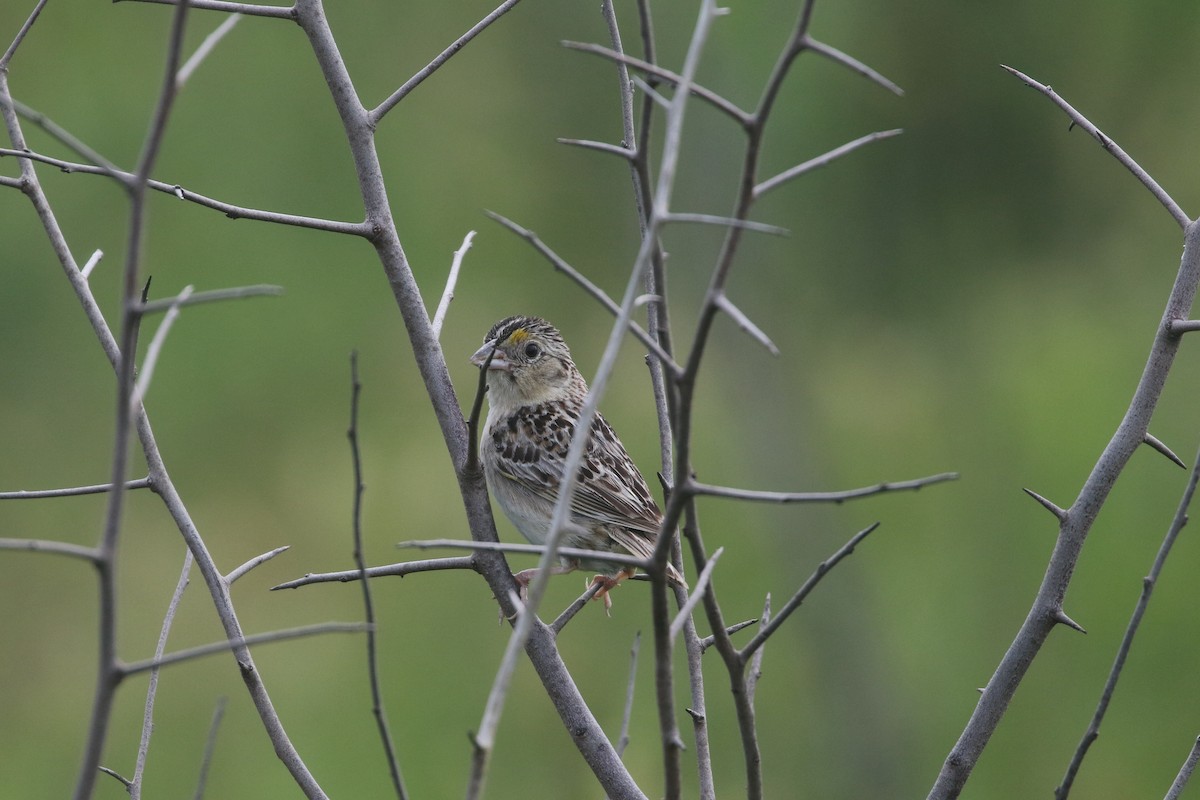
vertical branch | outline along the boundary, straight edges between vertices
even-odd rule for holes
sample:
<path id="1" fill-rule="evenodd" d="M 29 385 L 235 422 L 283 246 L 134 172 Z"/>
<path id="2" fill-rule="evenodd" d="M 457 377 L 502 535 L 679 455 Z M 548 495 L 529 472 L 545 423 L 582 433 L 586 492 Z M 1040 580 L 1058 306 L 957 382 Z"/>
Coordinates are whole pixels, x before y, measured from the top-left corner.
<path id="1" fill-rule="evenodd" d="M 155 163 L 176 93 L 175 77 L 181 57 L 188 2 L 181 0 L 172 17 L 162 86 L 132 184 L 127 186 L 130 197 L 130 217 L 121 298 L 122 317 L 118 352 L 116 416 L 109 499 L 102 536 L 98 551 L 100 635 L 98 673 L 87 740 L 76 783 L 74 797 L 83 800 L 91 796 L 106 736 L 116 689 L 122 677 L 116 652 L 116 553 L 125 496 L 124 488 L 129 457 L 129 442 L 133 419 L 134 363 L 140 316 L 138 291 L 142 250 L 144 239 L 146 183 Z"/>
<path id="2" fill-rule="evenodd" d="M 352 352 L 350 357 L 351 371 L 351 398 L 350 423 L 347 433 L 352 455 L 354 484 L 353 509 L 353 524 L 354 560 L 360 576 L 359 582 L 363 595 L 369 680 L 373 713 L 384 750 L 394 790 L 399 800 L 406 800 L 407 796 L 380 688 L 374 609 L 363 546 L 362 525 L 362 499 L 364 490 L 358 433 L 359 400 L 362 386 L 358 375 L 357 352 Z"/>

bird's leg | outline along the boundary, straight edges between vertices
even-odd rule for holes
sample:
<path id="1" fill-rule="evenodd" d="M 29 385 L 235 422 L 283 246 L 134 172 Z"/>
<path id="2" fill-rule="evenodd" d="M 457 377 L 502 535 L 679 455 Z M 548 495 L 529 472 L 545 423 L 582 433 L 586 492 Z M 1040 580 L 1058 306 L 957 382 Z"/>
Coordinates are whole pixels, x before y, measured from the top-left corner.
<path id="1" fill-rule="evenodd" d="M 600 587 L 593 597 L 592 600 L 601 600 L 604 602 L 605 612 L 607 616 L 611 616 L 610 610 L 612 606 L 612 600 L 609 594 L 610 590 L 618 586 L 621 580 L 632 576 L 635 572 L 631 569 L 627 569 L 619 572 L 614 576 L 609 576 L 597 574 L 587 586 L 599 585 Z"/>

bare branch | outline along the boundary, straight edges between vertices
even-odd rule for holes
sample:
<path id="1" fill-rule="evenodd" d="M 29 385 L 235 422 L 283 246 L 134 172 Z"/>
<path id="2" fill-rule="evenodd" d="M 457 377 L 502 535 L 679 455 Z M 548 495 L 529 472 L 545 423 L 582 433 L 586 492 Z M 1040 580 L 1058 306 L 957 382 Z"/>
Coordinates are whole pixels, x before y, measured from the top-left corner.
<path id="1" fill-rule="evenodd" d="M 1188 756 L 1164 798 L 1164 800 L 1177 800 L 1181 795 L 1197 765 L 1200 761 L 1200 736 L 1194 743 Z"/>
<path id="2" fill-rule="evenodd" d="M 723 293 L 717 296 L 717 304 L 735 323 L 740 328 L 761 344 L 774 356 L 778 357 L 780 353 L 779 349 L 768 336 Z"/>
<path id="3" fill-rule="evenodd" d="M 475 566 L 472 557 L 454 557 L 405 562 L 389 565 L 367 568 L 365 572 L 367 578 L 390 576 L 403 576 L 422 572 L 459 569 L 474 570 Z M 309 573 L 300 578 L 271 587 L 271 591 L 286 589 L 293 589 L 317 583 L 336 582 L 346 583 L 362 579 L 363 573 L 356 569 L 324 573 Z"/>
<path id="4" fill-rule="evenodd" d="M 726 635 L 731 635 L 758 622 L 758 619 L 749 619 L 727 627 L 725 630 Z M 702 650 L 706 650 L 713 646 L 715 638 L 712 634 L 699 640 L 699 643 Z"/>
<path id="5" fill-rule="evenodd" d="M 19 47 L 40 15 L 48 0 L 39 0 L 6 50 L 0 57 L 0 70 L 7 70 L 8 66 Z"/>
<path id="6" fill-rule="evenodd" d="M 414 75 L 382 103 L 369 113 L 369 123 L 373 126 L 377 125 L 382 118 L 414 89 L 480 33 L 516 5 L 520 0 L 506 0 L 451 44 L 422 69 Z"/>
<path id="7" fill-rule="evenodd" d="M 112 489 L 112 484 L 107 483 L 94 485 L 45 490 L 21 491 L 0 492 L 0 500 L 40 499 L 106 493 Z M 127 481 L 124 485 L 125 490 L 133 490 L 151 487 L 151 482 L 148 477 Z"/>
<path id="8" fill-rule="evenodd" d="M 471 247 L 476 232 L 472 229 L 466 235 L 459 249 L 454 252 L 451 267 L 444 290 L 432 321 L 433 334 L 435 338 L 440 338 L 441 329 L 450 303 L 453 299 L 460 269 L 466 253 Z"/>
<path id="9" fill-rule="evenodd" d="M 200 10 L 210 10 L 254 16 L 295 20 L 296 16 L 295 6 L 278 6 L 231 2 L 227 0 L 189 0 L 188 6 Z M 166 5 L 178 5 L 178 0 L 131 0 L 137 2 Z M 114 2 L 122 2 L 125 0 L 114 0 Z"/>
<path id="10" fill-rule="evenodd" d="M 95 165 L 103 168 L 105 174 L 110 174 L 118 171 L 116 165 L 41 112 L 16 99 L 12 99 L 12 105 L 19 115 L 29 120 L 77 154 Z"/>
<path id="11" fill-rule="evenodd" d="M 674 620 L 669 624 L 669 640 L 674 641 L 697 605 L 701 600 L 706 590 L 717 561 L 724 551 L 722 547 L 713 552 L 704 568 L 699 575 L 688 599 L 680 609 Z"/>
<path id="12" fill-rule="evenodd" d="M 128 787 L 132 800 L 141 800 L 144 773 L 154 722 L 153 714 L 158 685 L 159 670 L 155 668 L 150 671 L 149 683 L 144 708 L 143 723 L 133 778 Z M 155 659 L 161 659 L 165 651 L 167 639 L 184 592 L 189 582 L 189 577 L 193 564 L 193 556 L 190 551 L 186 551 L 180 575 L 167 607 L 164 617 L 155 651 Z"/>
<path id="13" fill-rule="evenodd" d="M 596 44 L 571 41 L 563 41 L 562 45 L 570 49 L 598 55 L 616 62 L 622 63 L 677 86 L 682 82 L 682 76 L 659 66 Z M 731 117 L 743 127 L 749 126 L 752 116 L 716 93 L 689 81 L 688 90 L 698 98 L 707 102 Z"/>
<path id="14" fill-rule="evenodd" d="M 218 729 L 223 718 L 227 700 L 226 696 L 221 696 L 217 701 L 206 739 L 204 752 L 202 757 L 196 789 L 193 796 L 193 800 L 202 800 L 207 781 L 207 777 L 213 758 Z"/>
<path id="15" fill-rule="evenodd" d="M 1001 64 L 1003 69 L 1016 77 L 1024 83 L 1045 95 L 1069 116 L 1072 122 L 1087 132 L 1108 152 L 1112 155 L 1142 183 L 1167 210 L 1181 227 L 1186 229 L 1191 221 L 1189 217 L 1160 185 L 1114 141 L 1068 103 L 1048 85 L 1044 85 L 1017 70 Z"/>
<path id="16" fill-rule="evenodd" d="M 759 647 L 749 659 L 745 676 L 745 688 L 748 702 L 754 706 L 757 684 L 761 676 L 761 666 L 765 651 L 765 647 Z M 767 592 L 760 620 L 763 626 L 770 622 L 771 614 L 771 594 Z"/>
<path id="17" fill-rule="evenodd" d="M 239 13 L 234 13 L 227 18 L 203 40 L 201 44 L 179 70 L 176 76 L 176 83 L 179 88 L 183 87 L 194 72 L 203 62 L 217 45 L 236 25 L 244 16 Z"/>
<path id="18" fill-rule="evenodd" d="M 741 658 L 745 660 L 754 654 L 802 602 L 826 574 L 843 559 L 852 553 L 857 545 L 880 526 L 877 522 L 857 533 L 831 556 L 819 564 L 816 570 L 784 605 L 776 617 L 763 624 L 755 635 L 740 652 Z"/>
<path id="19" fill-rule="evenodd" d="M 570 145 L 618 156 L 625 159 L 633 159 L 637 157 L 637 153 L 624 145 L 588 140 L 559 137 L 555 140 L 561 144 Z"/>
<path id="20" fill-rule="evenodd" d="M 833 47 L 807 36 L 804 41 L 804 47 L 852 70 L 898 96 L 903 96 L 904 90 L 878 72 L 854 58 Z"/>
<path id="21" fill-rule="evenodd" d="M 671 213 L 662 215 L 662 221 L 669 223 L 695 223 L 737 228 L 777 236 L 787 236 L 791 233 L 785 228 L 744 219 L 697 213 Z"/>
<path id="22" fill-rule="evenodd" d="M 1200 454 L 1198 454 L 1186 487 L 1182 495 L 1171 523 L 1160 546 L 1148 575 L 1143 579 L 1141 593 L 1132 613 L 1092 718 L 1072 757 L 1062 782 L 1055 790 L 1056 800 L 1066 800 L 1076 775 L 1091 745 L 1098 736 L 1100 728 L 1155 586 L 1173 546 L 1188 520 L 1188 511 L 1200 481 Z"/>
<path id="23" fill-rule="evenodd" d="M 69 543 L 50 540 L 6 538 L 0 538 L 0 550 L 11 550 L 46 553 L 70 556 L 83 559 L 95 564 L 100 562 L 101 554 L 98 549 Z"/>
<path id="24" fill-rule="evenodd" d="M 250 571 L 260 565 L 272 559 L 276 556 L 288 550 L 291 545 L 285 545 L 273 549 L 262 554 L 258 555 L 242 564 L 224 576 L 225 582 L 231 585 Z"/>
<path id="25" fill-rule="evenodd" d="M 369 626 L 364 623 L 327 622 L 251 635 L 235 640 L 225 640 L 189 648 L 159 657 L 134 662 L 122 665 L 120 669 L 122 678 L 157 668 L 236 649 L 261 644 L 279 642 L 328 633 L 356 633 L 366 631 Z"/>
<path id="26" fill-rule="evenodd" d="M 896 136 L 904 132 L 901 128 L 884 131 L 877 131 L 854 140 L 788 169 L 756 185 L 753 190 L 753 196 L 757 198 L 777 187 L 787 182 L 827 165 L 867 144 Z"/>
<path id="27" fill-rule="evenodd" d="M 640 646 L 640 630 L 635 635 L 630 651 L 630 662 L 625 701 L 616 749 L 618 754 L 622 756 L 630 741 L 629 732 L 634 700 L 634 695 L 638 658 Z"/>
<path id="28" fill-rule="evenodd" d="M 752 501 L 782 503 L 820 503 L 829 502 L 837 504 L 865 497 L 898 491 L 915 491 L 929 485 L 958 479 L 958 473 L 941 473 L 936 475 L 905 481 L 885 482 L 866 487 L 832 492 L 777 492 L 741 489 L 717 486 L 693 481 L 689 481 L 677 489 L 696 495 L 721 497 Z"/>
<path id="29" fill-rule="evenodd" d="M 141 314 L 146 315 L 167 310 L 173 307 L 178 308 L 223 301 L 268 296 L 278 296 L 283 294 L 283 287 L 275 285 L 261 284 L 198 292 L 189 292 L 185 297 L 182 293 L 176 297 L 159 299 L 140 304 L 139 309 Z"/>
<path id="30" fill-rule="evenodd" d="M 103 252 L 97 248 L 82 268 L 81 271 L 82 276 L 86 279 L 88 278 L 103 256 Z"/>
<path id="31" fill-rule="evenodd" d="M 151 382 L 157 362 L 167 335 L 174 322 L 179 317 L 179 305 L 192 294 L 193 287 L 189 285 L 184 288 L 167 309 L 166 313 L 147 349 L 140 372 L 137 378 L 131 397 L 132 408 L 136 409 L 144 400 L 145 394 Z"/>
<path id="32" fill-rule="evenodd" d="M 1168 328 L 1171 334 L 1178 336 L 1188 332 L 1200 330 L 1200 320 L 1178 319 L 1172 320 L 1168 323 Z"/>
<path id="33" fill-rule="evenodd" d="M 544 556 L 549 549 L 547 545 L 541 545 L 521 543 L 485 542 L 470 540 L 439 539 L 414 540 L 397 543 L 397 548 L 410 548 L 423 549 L 440 548 L 463 549 L 486 551 L 524 553 Z M 580 558 L 617 564 L 645 569 L 648 565 L 644 560 L 630 555 L 620 553 L 560 547 L 555 549 L 554 553 L 571 558 Z"/>
<path id="34" fill-rule="evenodd" d="M 601 289 L 576 270 L 543 242 L 534 232 L 523 227 L 501 215 L 490 211 L 484 211 L 488 216 L 526 240 L 541 254 L 547 259 L 556 270 L 562 272 L 579 285 L 591 296 L 598 301 L 608 310 L 615 315 L 620 313 L 620 307 Z M 678 374 L 679 367 L 664 349 L 639 326 L 631 321 L 628 328 L 638 340 L 648 348 L 663 363 L 666 368 Z"/>
<path id="35" fill-rule="evenodd" d="M 601 583 L 590 581 L 584 593 L 569 605 L 549 626 L 556 635 L 580 612 L 602 587 Z"/>

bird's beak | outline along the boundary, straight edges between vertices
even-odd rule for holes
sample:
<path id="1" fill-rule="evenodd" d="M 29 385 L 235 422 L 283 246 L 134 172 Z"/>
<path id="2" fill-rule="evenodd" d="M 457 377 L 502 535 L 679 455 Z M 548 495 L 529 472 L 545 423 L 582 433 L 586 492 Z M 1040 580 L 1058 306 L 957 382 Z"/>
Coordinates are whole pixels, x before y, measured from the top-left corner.
<path id="1" fill-rule="evenodd" d="M 492 356 L 490 362 L 485 365 L 490 370 L 498 370 L 511 372 L 513 364 L 506 359 L 503 351 L 496 348 L 495 342 L 488 341 L 470 357 L 470 362 L 478 367 L 483 368 L 490 354 Z"/>

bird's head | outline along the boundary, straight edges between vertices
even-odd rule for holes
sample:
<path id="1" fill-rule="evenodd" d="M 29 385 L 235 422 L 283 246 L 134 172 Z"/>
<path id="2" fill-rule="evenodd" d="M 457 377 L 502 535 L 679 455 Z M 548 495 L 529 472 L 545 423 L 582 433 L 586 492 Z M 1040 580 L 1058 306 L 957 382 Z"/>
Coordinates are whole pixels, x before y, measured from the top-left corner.
<path id="1" fill-rule="evenodd" d="M 571 358 L 569 350 L 559 331 L 543 319 L 527 316 L 512 316 L 497 322 L 485 336 L 483 345 L 471 357 L 472 364 L 489 370 L 490 403 L 495 407 L 518 407 L 563 399 L 574 392 L 586 391 L 586 386 Z"/>

